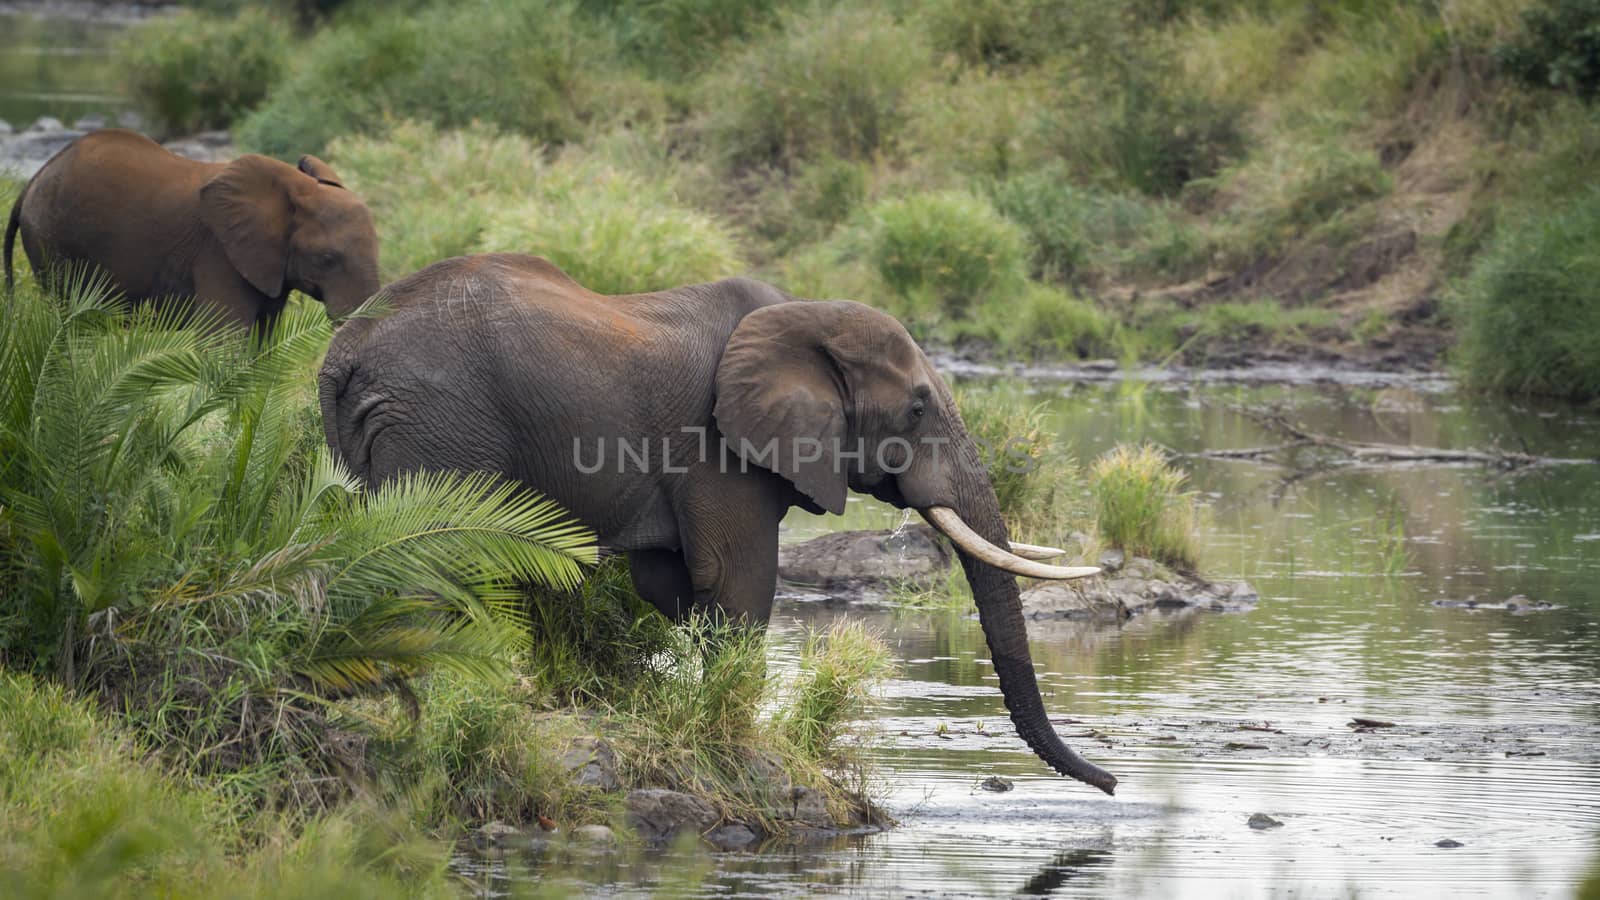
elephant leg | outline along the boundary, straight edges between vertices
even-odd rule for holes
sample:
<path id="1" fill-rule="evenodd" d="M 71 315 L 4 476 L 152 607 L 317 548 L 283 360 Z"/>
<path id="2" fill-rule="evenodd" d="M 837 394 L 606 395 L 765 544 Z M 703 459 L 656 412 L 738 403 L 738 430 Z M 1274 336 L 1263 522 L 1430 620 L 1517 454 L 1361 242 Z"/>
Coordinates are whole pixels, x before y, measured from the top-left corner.
<path id="1" fill-rule="evenodd" d="M 683 554 L 670 550 L 648 549 L 628 552 L 628 557 L 633 585 L 638 594 L 675 623 L 683 622 L 694 605 L 695 592 Z"/>
<path id="2" fill-rule="evenodd" d="M 778 526 L 787 507 L 788 486 L 769 472 L 710 472 L 688 485 L 685 497 L 678 510 L 680 533 L 696 606 L 716 616 L 749 625 L 764 626 L 770 617 L 777 577 Z"/>

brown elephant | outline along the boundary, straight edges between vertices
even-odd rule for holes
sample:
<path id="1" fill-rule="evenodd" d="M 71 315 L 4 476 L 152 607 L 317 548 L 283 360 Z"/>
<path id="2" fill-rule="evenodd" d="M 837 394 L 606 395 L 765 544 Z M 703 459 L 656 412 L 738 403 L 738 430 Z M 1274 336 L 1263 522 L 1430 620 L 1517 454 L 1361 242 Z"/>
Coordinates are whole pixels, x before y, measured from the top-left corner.
<path id="1" fill-rule="evenodd" d="M 422 469 L 496 472 L 553 498 L 595 533 L 603 546 L 627 554 L 636 590 L 663 613 L 676 619 L 695 609 L 756 625 L 768 621 L 774 598 L 780 521 L 791 506 L 840 514 L 851 489 L 920 512 L 955 543 L 973 594 L 1001 689 L 1017 732 L 1055 770 L 1111 793 L 1117 779 L 1067 748 L 1051 726 L 1036 682 L 1016 577 L 1078 578 L 1099 570 L 1043 565 L 1033 548 L 1011 544 L 987 467 L 944 381 L 898 320 L 857 302 L 800 300 L 764 283 L 737 279 L 640 295 L 608 296 L 588 291 L 544 258 L 493 254 L 445 260 L 386 287 L 387 316 L 351 320 L 335 334 L 320 374 L 320 398 L 328 442 L 369 486 Z"/>
<path id="2" fill-rule="evenodd" d="M 63 264 L 87 264 L 102 270 L 130 303 L 194 297 L 232 323 L 268 329 L 283 308 L 292 289 L 322 301 L 336 319 L 355 309 L 379 288 L 377 238 L 368 208 L 325 163 L 308 154 L 294 167 L 262 155 L 245 155 L 227 164 L 198 162 L 175 155 L 148 138 L 130 131 L 110 129 L 87 134 L 59 152 L 25 185 L 10 214 L 3 244 L 8 289 L 12 283 L 13 243 L 18 232 L 35 273 Z"/>

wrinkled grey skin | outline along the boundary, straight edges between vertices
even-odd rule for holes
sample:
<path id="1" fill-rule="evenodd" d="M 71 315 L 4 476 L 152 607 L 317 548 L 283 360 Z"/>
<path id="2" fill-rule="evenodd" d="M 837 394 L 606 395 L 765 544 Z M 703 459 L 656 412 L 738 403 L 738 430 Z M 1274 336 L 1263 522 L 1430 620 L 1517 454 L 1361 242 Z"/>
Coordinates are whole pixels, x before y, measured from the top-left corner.
<path id="1" fill-rule="evenodd" d="M 791 506 L 842 513 L 848 490 L 868 493 L 900 507 L 948 506 L 988 540 L 1004 548 L 1008 535 L 984 466 L 944 382 L 897 320 L 848 301 L 801 301 L 763 283 L 737 279 L 633 296 L 604 296 L 588 291 L 541 257 L 497 254 L 444 260 L 386 288 L 388 315 L 350 321 L 335 335 L 319 380 L 327 441 L 369 486 L 414 470 L 484 470 L 509 476 L 557 501 L 597 534 L 602 545 L 628 554 L 635 585 L 642 596 L 674 620 L 697 608 L 759 625 L 768 621 L 775 589 L 779 521 Z M 1067 749 L 1050 726 L 1035 679 L 1015 577 L 961 554 L 1002 689 L 1019 735 L 1052 768 L 1110 792 L 1116 779 Z M 807 460 L 784 452 L 740 471 L 741 438 L 754 447 L 795 436 L 864 444 L 864 461 Z M 622 474 L 611 456 L 603 470 L 585 475 L 578 462 L 593 466 L 598 441 L 643 438 L 678 449 L 670 469 L 653 457 L 647 474 L 630 464 Z M 893 437 L 918 445 L 941 438 L 943 453 L 903 453 Z M 715 446 L 703 458 L 685 426 L 707 429 Z"/>

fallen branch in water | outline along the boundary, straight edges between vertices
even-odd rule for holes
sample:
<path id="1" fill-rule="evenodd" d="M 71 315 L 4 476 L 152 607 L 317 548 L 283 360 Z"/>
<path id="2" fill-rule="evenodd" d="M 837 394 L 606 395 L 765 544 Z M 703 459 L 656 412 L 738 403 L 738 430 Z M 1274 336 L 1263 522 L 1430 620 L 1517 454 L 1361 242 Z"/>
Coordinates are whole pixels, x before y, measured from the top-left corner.
<path id="1" fill-rule="evenodd" d="M 1311 447 L 1331 450 L 1349 457 L 1355 464 L 1384 464 L 1430 463 L 1479 465 L 1507 471 L 1537 466 L 1591 464 L 1598 460 L 1547 457 L 1516 451 L 1468 449 L 1458 450 L 1428 447 L 1350 441 L 1311 431 L 1292 423 L 1281 411 L 1248 407 L 1230 407 L 1233 411 L 1286 438 L 1282 444 L 1259 447 L 1200 451 L 1189 455 L 1203 458 L 1255 460 L 1265 459 L 1297 449 Z"/>

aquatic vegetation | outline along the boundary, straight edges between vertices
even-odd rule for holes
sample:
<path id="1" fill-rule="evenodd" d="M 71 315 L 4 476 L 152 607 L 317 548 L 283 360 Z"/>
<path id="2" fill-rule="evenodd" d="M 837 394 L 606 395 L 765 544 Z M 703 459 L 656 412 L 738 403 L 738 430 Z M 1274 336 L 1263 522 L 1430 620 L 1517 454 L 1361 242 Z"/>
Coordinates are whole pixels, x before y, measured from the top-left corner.
<path id="1" fill-rule="evenodd" d="M 1088 474 L 1096 502 L 1097 530 L 1108 544 L 1131 555 L 1144 556 L 1185 571 L 1192 571 L 1198 563 L 1198 511 L 1192 496 L 1182 491 L 1187 475 L 1169 464 L 1164 453 L 1152 445 L 1120 445 L 1095 461 Z"/>

